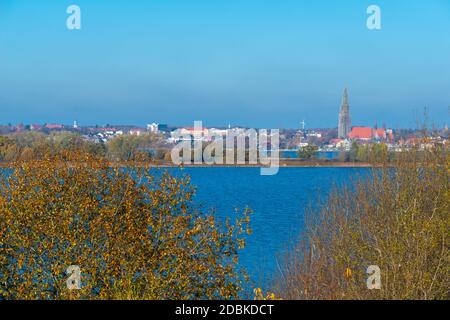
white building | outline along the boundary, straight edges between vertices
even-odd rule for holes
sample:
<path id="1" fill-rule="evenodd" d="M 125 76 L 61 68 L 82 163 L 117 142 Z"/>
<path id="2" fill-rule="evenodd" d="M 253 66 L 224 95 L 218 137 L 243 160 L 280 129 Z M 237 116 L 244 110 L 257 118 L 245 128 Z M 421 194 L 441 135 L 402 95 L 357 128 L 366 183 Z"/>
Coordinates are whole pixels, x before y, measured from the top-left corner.
<path id="1" fill-rule="evenodd" d="M 152 123 L 147 125 L 147 130 L 151 132 L 152 133 L 158 133 L 159 131 L 159 124 L 155 123 Z"/>
<path id="2" fill-rule="evenodd" d="M 129 132 L 130 135 L 134 135 L 139 136 L 145 132 L 143 129 L 137 128 L 135 129 L 131 129 Z"/>

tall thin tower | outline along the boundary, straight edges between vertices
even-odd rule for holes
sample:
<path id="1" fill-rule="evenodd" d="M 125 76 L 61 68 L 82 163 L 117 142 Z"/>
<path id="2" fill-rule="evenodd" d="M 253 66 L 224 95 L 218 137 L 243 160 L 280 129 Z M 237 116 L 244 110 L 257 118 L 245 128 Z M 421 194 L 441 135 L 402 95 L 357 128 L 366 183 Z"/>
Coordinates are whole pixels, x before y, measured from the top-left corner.
<path id="1" fill-rule="evenodd" d="M 348 92 L 346 87 L 344 91 L 342 99 L 341 109 L 339 114 L 338 135 L 339 138 L 346 138 L 348 134 L 351 130 L 351 124 L 349 107 L 348 98 Z"/>

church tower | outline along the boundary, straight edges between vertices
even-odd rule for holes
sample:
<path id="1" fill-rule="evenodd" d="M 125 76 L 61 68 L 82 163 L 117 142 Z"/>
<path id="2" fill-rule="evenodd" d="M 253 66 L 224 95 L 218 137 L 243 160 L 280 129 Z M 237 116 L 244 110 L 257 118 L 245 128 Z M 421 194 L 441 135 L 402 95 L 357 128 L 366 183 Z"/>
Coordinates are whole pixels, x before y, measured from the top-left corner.
<path id="1" fill-rule="evenodd" d="M 351 130 L 351 124 L 349 107 L 348 98 L 348 92 L 346 87 L 343 94 L 343 95 L 340 113 L 339 114 L 338 135 L 339 138 L 346 138 L 348 134 Z"/>

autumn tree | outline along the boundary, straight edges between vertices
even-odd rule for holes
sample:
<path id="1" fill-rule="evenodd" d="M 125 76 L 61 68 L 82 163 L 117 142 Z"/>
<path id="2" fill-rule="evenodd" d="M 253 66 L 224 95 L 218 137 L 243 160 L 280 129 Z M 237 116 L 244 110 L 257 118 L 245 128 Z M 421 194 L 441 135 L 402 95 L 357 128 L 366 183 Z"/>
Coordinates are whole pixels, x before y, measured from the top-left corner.
<path id="1" fill-rule="evenodd" d="M 229 299 L 238 297 L 245 279 L 238 266 L 238 250 L 244 246 L 244 233 L 248 232 L 247 226 L 248 215 L 246 210 L 233 224 L 229 221 L 221 223 L 213 216 L 198 211 L 193 203 L 194 191 L 187 178 L 178 178 L 143 167 L 126 168 L 112 167 L 106 162 L 85 153 L 75 151 L 47 157 L 41 160 L 23 161 L 12 164 L 10 169 L 2 171 L 0 182 L 0 299 Z M 69 290 L 66 284 L 67 270 L 70 265 L 80 266 L 81 274 L 81 290 Z"/>
<path id="2" fill-rule="evenodd" d="M 10 162 L 20 160 L 25 160 L 42 159 L 49 155 L 54 155 L 66 151 L 75 150 L 101 157 L 105 156 L 106 150 L 103 143 L 95 143 L 87 140 L 77 133 L 65 131 L 52 132 L 49 134 L 38 132 L 27 131 L 11 134 L 8 136 L 0 136 L 0 160 Z"/>
<path id="3" fill-rule="evenodd" d="M 151 156 L 150 150 L 152 146 L 153 146 L 160 142 L 162 138 L 158 135 L 150 133 L 145 133 L 140 135 L 124 135 L 118 136 L 114 138 L 107 143 L 107 155 L 110 160 L 115 161 L 125 161 L 136 160 L 149 159 Z"/>

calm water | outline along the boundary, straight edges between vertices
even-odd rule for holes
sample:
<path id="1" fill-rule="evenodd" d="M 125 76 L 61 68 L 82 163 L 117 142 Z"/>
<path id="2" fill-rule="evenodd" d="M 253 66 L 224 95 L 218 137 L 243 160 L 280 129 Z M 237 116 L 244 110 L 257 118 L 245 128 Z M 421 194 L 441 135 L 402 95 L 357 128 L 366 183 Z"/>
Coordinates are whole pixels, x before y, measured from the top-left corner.
<path id="1" fill-rule="evenodd" d="M 314 205 L 318 195 L 323 198 L 335 184 L 346 183 L 349 178 L 355 178 L 369 169 L 362 168 L 281 168 L 278 174 L 274 176 L 260 176 L 260 168 L 228 168 L 212 167 L 203 168 L 170 169 L 171 173 L 176 175 L 187 174 L 191 177 L 191 182 L 197 187 L 196 204 L 205 209 L 213 209 L 218 217 L 236 217 L 235 208 L 241 208 L 250 207 L 254 212 L 251 217 L 251 226 L 254 232 L 247 240 L 247 247 L 241 252 L 240 259 L 241 263 L 248 271 L 255 285 L 265 287 L 277 270 L 277 260 L 279 261 L 284 250 L 293 245 L 304 227 L 304 211 L 306 206 Z"/>
<path id="2" fill-rule="evenodd" d="M 316 153 L 316 156 L 318 159 L 335 160 L 339 158 L 339 152 L 333 151 L 321 151 Z M 292 159 L 297 159 L 298 157 L 298 152 L 293 150 L 288 150 L 290 151 L 283 151 L 279 154 L 281 158 Z"/>
<path id="3" fill-rule="evenodd" d="M 182 169 L 176 168 L 163 169 L 176 176 L 189 175 L 192 183 L 197 189 L 195 204 L 204 211 L 212 212 L 219 218 L 231 217 L 233 221 L 237 216 L 234 209 L 243 209 L 248 206 L 254 212 L 251 216 L 251 226 L 253 233 L 248 237 L 246 246 L 240 253 L 240 263 L 248 272 L 251 278 L 249 289 L 257 286 L 265 288 L 278 270 L 277 266 L 284 250 L 291 247 L 304 229 L 304 209 L 310 205 L 315 205 L 319 194 L 323 200 L 335 183 L 339 185 L 366 173 L 368 168 L 297 168 L 293 167 L 281 168 L 278 174 L 273 176 L 261 176 L 259 168 L 225 167 L 199 167 Z"/>

